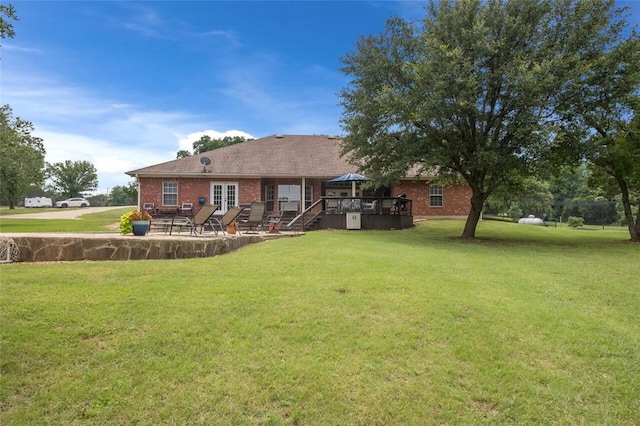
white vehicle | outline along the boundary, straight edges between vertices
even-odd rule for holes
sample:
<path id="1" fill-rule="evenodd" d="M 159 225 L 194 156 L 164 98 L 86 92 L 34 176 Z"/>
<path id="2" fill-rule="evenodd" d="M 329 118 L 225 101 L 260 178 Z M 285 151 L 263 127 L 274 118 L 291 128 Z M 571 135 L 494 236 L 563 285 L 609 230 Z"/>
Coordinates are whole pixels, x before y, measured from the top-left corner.
<path id="1" fill-rule="evenodd" d="M 69 198 L 69 199 L 58 201 L 55 203 L 55 207 L 61 208 L 74 207 L 89 207 L 90 205 L 89 201 L 83 198 Z"/>
<path id="2" fill-rule="evenodd" d="M 25 198 L 24 203 L 25 207 L 28 208 L 36 208 L 51 207 L 53 206 L 51 198 L 43 197 L 33 197 L 29 198 Z"/>

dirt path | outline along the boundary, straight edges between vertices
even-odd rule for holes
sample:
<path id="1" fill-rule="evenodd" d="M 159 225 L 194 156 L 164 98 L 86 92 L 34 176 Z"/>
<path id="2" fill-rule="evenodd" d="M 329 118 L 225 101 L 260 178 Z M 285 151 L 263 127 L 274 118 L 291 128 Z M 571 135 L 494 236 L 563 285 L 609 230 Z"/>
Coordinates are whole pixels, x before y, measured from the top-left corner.
<path id="1" fill-rule="evenodd" d="M 3 215 L 1 219 L 74 219 L 82 215 L 117 209 L 121 209 L 126 207 L 135 208 L 135 206 L 117 206 L 113 207 L 92 207 L 73 209 L 69 209 L 63 208 L 53 211 L 38 213 L 33 213 L 9 215 Z"/>

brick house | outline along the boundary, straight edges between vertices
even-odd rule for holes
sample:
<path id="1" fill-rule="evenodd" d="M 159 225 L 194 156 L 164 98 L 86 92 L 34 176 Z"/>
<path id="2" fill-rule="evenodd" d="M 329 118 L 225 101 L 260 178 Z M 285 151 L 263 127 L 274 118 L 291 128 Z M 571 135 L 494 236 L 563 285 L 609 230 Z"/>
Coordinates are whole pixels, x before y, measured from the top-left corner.
<path id="1" fill-rule="evenodd" d="M 299 211 L 307 210 L 324 197 L 396 197 L 403 192 L 410 199 L 413 216 L 441 217 L 465 217 L 469 214 L 471 190 L 466 186 L 442 186 L 431 183 L 429 178 L 410 175 L 391 187 L 374 190 L 362 190 L 358 184 L 354 195 L 351 183 L 332 183 L 327 181 L 350 172 L 356 172 L 355 167 L 340 155 L 340 138 L 322 135 L 273 135 L 268 137 L 248 141 L 207 152 L 126 172 L 126 174 L 139 180 L 139 204 L 152 203 L 160 210 L 174 210 L 183 203 L 189 202 L 196 206 L 204 202 L 221 206 L 220 213 L 224 213 L 229 207 L 248 205 L 255 200 L 266 201 L 266 214 L 280 213 L 284 203 L 297 205 Z"/>

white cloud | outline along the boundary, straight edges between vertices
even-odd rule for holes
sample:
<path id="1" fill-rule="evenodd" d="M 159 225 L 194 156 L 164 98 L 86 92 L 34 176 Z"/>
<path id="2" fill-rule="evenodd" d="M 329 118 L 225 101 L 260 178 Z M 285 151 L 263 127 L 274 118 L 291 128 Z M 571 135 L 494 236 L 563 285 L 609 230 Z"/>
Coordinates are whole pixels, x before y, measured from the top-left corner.
<path id="1" fill-rule="evenodd" d="M 52 77 L 39 76 L 29 72 L 21 73 L 13 71 L 3 74 L 3 102 L 12 106 L 14 116 L 33 122 L 35 136 L 42 138 L 46 152 L 45 161 L 52 163 L 71 161 L 89 161 L 97 168 L 99 184 L 98 193 L 103 193 L 117 185 L 127 185 L 132 179 L 124 172 L 175 159 L 178 149 L 191 148 L 191 143 L 206 133 L 212 137 L 237 136 L 254 137 L 240 130 L 219 131 L 193 131 L 197 129 L 205 129 L 212 124 L 199 116 L 179 111 L 166 111 L 151 109 L 102 95 L 96 92 L 61 82 Z"/>
<path id="2" fill-rule="evenodd" d="M 243 46 L 238 36 L 235 32 L 231 31 L 219 30 L 213 30 L 200 34 L 204 37 L 220 38 L 225 41 L 227 47 L 234 48 L 238 48 Z"/>
<path id="3" fill-rule="evenodd" d="M 4 51 L 15 51 L 25 53 L 31 53 L 40 54 L 44 52 L 41 49 L 26 47 L 21 46 L 17 44 L 8 44 L 4 43 L 0 45 Z"/>

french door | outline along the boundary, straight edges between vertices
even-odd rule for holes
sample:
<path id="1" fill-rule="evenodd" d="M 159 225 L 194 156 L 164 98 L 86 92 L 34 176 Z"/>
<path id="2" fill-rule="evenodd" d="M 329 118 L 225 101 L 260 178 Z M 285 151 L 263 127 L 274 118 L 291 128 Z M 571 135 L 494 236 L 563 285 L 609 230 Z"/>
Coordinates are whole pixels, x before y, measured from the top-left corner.
<path id="1" fill-rule="evenodd" d="M 230 208 L 238 206 L 238 184 L 235 182 L 211 182 L 211 200 L 213 205 L 219 205 L 220 207 L 219 211 L 223 214 Z"/>

